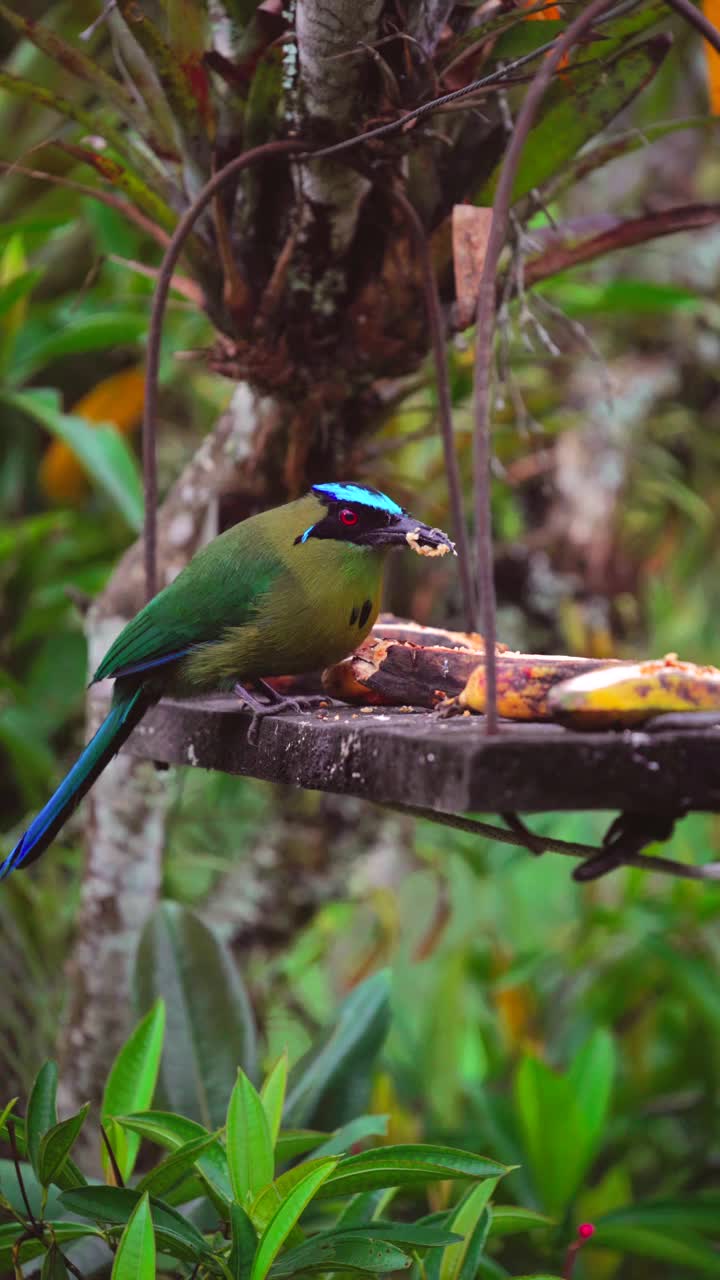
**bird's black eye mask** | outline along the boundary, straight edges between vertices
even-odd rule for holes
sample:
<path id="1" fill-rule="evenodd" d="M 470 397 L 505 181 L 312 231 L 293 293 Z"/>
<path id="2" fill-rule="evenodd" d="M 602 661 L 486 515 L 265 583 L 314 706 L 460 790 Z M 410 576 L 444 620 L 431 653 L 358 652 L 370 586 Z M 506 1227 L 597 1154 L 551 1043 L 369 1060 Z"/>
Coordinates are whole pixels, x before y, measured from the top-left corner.
<path id="1" fill-rule="evenodd" d="M 362 545 L 368 543 L 368 536 L 375 531 L 385 530 L 397 521 L 398 517 L 389 512 L 373 508 L 367 508 L 358 503 L 338 502 L 322 498 L 328 508 L 327 513 L 321 520 L 310 526 L 293 540 L 295 544 L 304 544 L 310 538 L 329 539 Z"/>

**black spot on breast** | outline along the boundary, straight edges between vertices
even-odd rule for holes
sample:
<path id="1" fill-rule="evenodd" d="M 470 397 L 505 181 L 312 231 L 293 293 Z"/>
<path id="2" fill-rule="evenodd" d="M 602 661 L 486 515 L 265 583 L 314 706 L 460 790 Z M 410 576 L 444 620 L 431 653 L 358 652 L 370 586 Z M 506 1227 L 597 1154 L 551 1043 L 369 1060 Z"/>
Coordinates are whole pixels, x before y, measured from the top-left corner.
<path id="1" fill-rule="evenodd" d="M 369 600 L 365 600 L 362 606 L 360 613 L 358 624 L 359 629 L 361 629 L 365 626 L 372 609 L 372 602 Z"/>
<path id="2" fill-rule="evenodd" d="M 350 616 L 349 621 L 349 625 L 352 626 L 355 624 L 358 618 L 359 611 L 357 606 L 353 606 Z"/>

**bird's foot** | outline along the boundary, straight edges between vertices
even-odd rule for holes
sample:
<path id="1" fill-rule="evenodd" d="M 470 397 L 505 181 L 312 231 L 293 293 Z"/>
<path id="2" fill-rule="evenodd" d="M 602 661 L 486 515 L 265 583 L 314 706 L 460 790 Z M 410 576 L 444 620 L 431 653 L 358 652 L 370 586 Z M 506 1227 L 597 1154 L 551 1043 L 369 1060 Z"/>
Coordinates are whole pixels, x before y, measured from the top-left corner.
<path id="1" fill-rule="evenodd" d="M 302 695 L 296 697 L 280 695 L 272 686 L 261 679 L 257 683 L 268 698 L 267 702 L 261 701 L 242 684 L 237 683 L 234 688 L 234 693 L 245 702 L 252 713 L 252 718 L 248 733 L 248 742 L 254 745 L 257 741 L 260 723 L 266 717 L 281 714 L 287 711 L 298 713 L 319 705 L 329 706 L 336 704 L 334 699 L 322 694 Z"/>

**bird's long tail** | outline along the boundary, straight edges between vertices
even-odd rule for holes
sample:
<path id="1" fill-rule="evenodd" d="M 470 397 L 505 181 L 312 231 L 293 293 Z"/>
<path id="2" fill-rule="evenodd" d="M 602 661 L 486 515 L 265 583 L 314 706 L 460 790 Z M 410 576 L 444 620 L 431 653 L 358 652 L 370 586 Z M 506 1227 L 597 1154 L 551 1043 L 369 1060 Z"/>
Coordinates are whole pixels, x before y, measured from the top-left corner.
<path id="1" fill-rule="evenodd" d="M 145 687 L 141 684 L 129 690 L 116 687 L 111 708 L 106 718 L 51 798 L 31 824 L 12 851 L 0 866 L 0 882 L 14 870 L 31 864 L 43 853 L 79 802 L 127 738 L 154 699 L 149 697 Z"/>

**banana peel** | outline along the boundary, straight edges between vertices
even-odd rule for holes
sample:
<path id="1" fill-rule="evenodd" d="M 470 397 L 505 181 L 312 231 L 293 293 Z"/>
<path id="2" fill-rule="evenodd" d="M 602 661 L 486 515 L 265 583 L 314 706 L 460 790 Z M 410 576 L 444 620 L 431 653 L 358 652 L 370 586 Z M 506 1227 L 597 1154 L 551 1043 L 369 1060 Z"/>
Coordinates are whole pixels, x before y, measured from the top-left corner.
<path id="1" fill-rule="evenodd" d="M 550 695 L 555 686 L 566 683 L 575 678 L 587 678 L 607 668 L 608 660 L 557 655 L 551 656 L 511 653 L 502 653 L 496 659 L 498 714 L 504 718 L 523 721 L 546 721 L 554 718 L 554 712 L 550 702 Z M 466 711 L 484 713 L 486 706 L 485 666 L 481 663 L 472 670 L 464 687 L 457 697 L 445 703 L 442 709 L 450 714 Z"/>
<path id="2" fill-rule="evenodd" d="M 547 701 L 552 717 L 574 729 L 597 729 L 620 728 L 636 725 L 657 714 L 673 712 L 720 712 L 720 669 L 679 660 L 676 654 L 669 654 L 661 659 L 635 663 L 624 663 L 584 673 L 554 686 L 550 691 Z"/>

